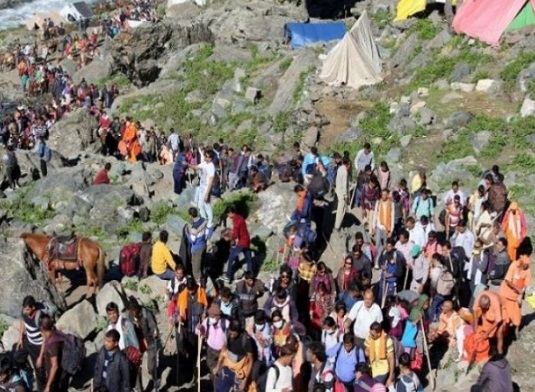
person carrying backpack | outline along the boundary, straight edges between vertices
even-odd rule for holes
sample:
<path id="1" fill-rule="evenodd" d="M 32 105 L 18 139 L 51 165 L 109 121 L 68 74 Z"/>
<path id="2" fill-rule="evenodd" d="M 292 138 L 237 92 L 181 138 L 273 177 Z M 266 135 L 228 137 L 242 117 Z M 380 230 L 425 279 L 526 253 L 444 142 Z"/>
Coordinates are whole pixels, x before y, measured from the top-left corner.
<path id="1" fill-rule="evenodd" d="M 388 387 L 393 384 L 395 375 L 395 359 L 393 341 L 383 330 L 382 325 L 378 322 L 371 323 L 369 336 L 365 342 L 365 347 L 366 355 L 369 360 L 372 370 L 372 376 L 376 382 L 384 384 Z"/>
<path id="2" fill-rule="evenodd" d="M 292 383 L 293 379 L 292 362 L 296 354 L 292 345 L 286 344 L 281 349 L 280 356 L 267 371 L 265 387 L 264 392 L 289 392 L 293 390 Z"/>
<path id="3" fill-rule="evenodd" d="M 218 362 L 219 356 L 226 343 L 226 332 L 228 329 L 230 323 L 228 319 L 223 319 L 219 305 L 213 303 L 208 309 L 207 313 L 208 317 L 203 320 L 196 330 L 197 335 L 202 336 L 206 342 L 206 362 L 209 369 L 214 369 Z M 210 379 L 214 385 L 213 389 L 215 392 L 214 373 L 210 371 Z"/>
<path id="4" fill-rule="evenodd" d="M 46 384 L 43 392 L 67 392 L 70 379 L 70 375 L 61 367 L 62 362 L 64 342 L 63 343 L 64 338 L 60 332 L 56 330 L 54 323 L 51 317 L 47 315 L 43 315 L 41 319 L 41 330 L 44 340 L 44 363 L 46 374 Z"/>
<path id="5" fill-rule="evenodd" d="M 0 392 L 30 392 L 32 388 L 30 386 L 26 385 L 22 377 L 17 373 L 13 367 L 8 352 L 0 358 Z"/>
<path id="6" fill-rule="evenodd" d="M 424 389 L 417 375 L 412 371 L 410 366 L 411 362 L 410 356 L 408 353 L 404 353 L 399 356 L 399 366 L 400 374 L 395 384 L 395 392 L 423 392 Z"/>
<path id="7" fill-rule="evenodd" d="M 352 391 L 357 367 L 361 363 L 365 363 L 366 359 L 363 350 L 355 344 L 355 339 L 354 335 L 350 333 L 346 333 L 343 338 L 342 342 L 335 345 L 326 353 L 328 357 L 334 357 L 334 370 L 337 381 L 335 383 L 340 388 L 344 387 L 347 392 Z M 338 390 L 336 385 L 334 389 Z"/>

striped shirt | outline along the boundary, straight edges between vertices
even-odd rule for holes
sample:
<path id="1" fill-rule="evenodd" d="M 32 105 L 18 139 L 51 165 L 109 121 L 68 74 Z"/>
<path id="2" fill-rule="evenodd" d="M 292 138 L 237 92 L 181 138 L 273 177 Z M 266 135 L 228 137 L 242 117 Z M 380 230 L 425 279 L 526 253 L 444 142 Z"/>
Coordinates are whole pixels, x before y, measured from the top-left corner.
<path id="1" fill-rule="evenodd" d="M 43 338 L 40 329 L 39 324 L 39 320 L 41 313 L 41 309 L 39 309 L 39 304 L 37 304 L 37 308 L 32 317 L 29 316 L 23 313 L 22 317 L 25 327 L 25 333 L 29 343 L 40 347 L 43 343 Z"/>

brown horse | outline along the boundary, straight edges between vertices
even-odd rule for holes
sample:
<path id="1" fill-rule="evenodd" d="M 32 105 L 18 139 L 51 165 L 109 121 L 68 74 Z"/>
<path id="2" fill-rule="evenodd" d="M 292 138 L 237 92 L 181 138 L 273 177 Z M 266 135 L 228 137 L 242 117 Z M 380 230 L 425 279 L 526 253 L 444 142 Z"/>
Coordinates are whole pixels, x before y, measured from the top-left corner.
<path id="1" fill-rule="evenodd" d="M 77 249 L 77 253 L 78 261 L 67 261 L 56 259 L 49 260 L 49 251 L 48 247 L 52 237 L 43 234 L 31 233 L 22 233 L 20 237 L 23 239 L 26 245 L 37 258 L 47 266 L 50 278 L 54 283 L 59 270 L 73 270 L 81 266 L 85 269 L 87 281 L 88 292 L 93 285 L 93 292 L 102 287 L 106 266 L 106 254 L 100 245 L 88 238 L 83 237 L 78 240 Z"/>

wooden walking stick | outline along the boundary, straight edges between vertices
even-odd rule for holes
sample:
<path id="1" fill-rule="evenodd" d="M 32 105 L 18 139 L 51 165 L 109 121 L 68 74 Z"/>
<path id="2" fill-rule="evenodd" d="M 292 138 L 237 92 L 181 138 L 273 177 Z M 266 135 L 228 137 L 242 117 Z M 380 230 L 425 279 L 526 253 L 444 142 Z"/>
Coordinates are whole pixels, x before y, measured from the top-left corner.
<path id="1" fill-rule="evenodd" d="M 430 377 L 432 390 L 434 391 L 436 387 L 436 382 L 435 377 L 433 371 L 431 367 L 431 361 L 429 353 L 429 349 L 427 341 L 427 337 L 425 333 L 425 330 L 423 320 L 423 316 L 420 320 L 420 321 L 423 337 L 424 350 L 426 355 L 427 361 L 427 363 L 429 370 Z"/>
<path id="2" fill-rule="evenodd" d="M 203 339 L 201 335 L 199 333 L 198 338 L 197 358 L 197 373 L 198 377 L 197 382 L 198 392 L 201 392 L 201 369 L 200 365 L 201 361 L 201 355 L 202 343 Z"/>
<path id="3" fill-rule="evenodd" d="M 382 278 L 383 284 L 383 288 L 381 302 L 381 309 L 384 309 L 386 300 L 386 295 L 388 290 L 386 278 L 385 279 L 384 274 Z"/>
<path id="4" fill-rule="evenodd" d="M 408 276 L 409 272 L 409 268 L 406 264 L 406 269 L 405 274 L 404 281 L 403 285 L 402 290 L 405 290 L 407 286 Z"/>

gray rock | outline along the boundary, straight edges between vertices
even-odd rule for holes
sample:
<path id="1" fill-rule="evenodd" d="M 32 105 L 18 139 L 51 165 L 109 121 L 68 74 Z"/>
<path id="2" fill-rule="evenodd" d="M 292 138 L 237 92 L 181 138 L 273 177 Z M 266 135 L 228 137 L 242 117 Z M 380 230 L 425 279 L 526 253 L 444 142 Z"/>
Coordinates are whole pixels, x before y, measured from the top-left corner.
<path id="1" fill-rule="evenodd" d="M 458 90 L 465 92 L 472 92 L 475 88 L 475 84 L 471 83 L 470 83 L 455 82 L 451 83 L 451 89 L 455 91 Z"/>
<path id="2" fill-rule="evenodd" d="M 50 129 L 48 144 L 51 149 L 59 153 L 67 158 L 75 158 L 79 156 L 81 152 L 92 147 L 97 140 L 92 131 L 98 126 L 96 118 L 90 115 L 87 109 L 81 108 L 69 114 L 63 119 L 53 125 Z"/>
<path id="3" fill-rule="evenodd" d="M 262 192 L 258 193 L 259 207 L 251 218 L 276 233 L 280 232 L 288 222 L 287 215 L 291 214 L 293 210 L 293 205 L 296 198 L 291 184 L 281 183 L 275 183 Z"/>
<path id="4" fill-rule="evenodd" d="M 529 134 L 531 135 L 527 135 L 525 138 L 528 143 L 532 144 L 532 146 L 535 146 L 535 134 Z"/>
<path id="5" fill-rule="evenodd" d="M 452 70 L 451 78 L 452 82 L 461 82 L 465 80 L 470 74 L 471 70 L 469 65 L 465 63 L 460 63 L 455 65 L 453 72 Z"/>
<path id="6" fill-rule="evenodd" d="M 336 141 L 339 142 L 352 142 L 356 140 L 360 137 L 361 137 L 363 133 L 362 129 L 356 127 L 352 127 L 350 128 L 349 128 L 344 132 L 336 137 Z"/>
<path id="7" fill-rule="evenodd" d="M 526 68 L 522 70 L 519 74 L 517 78 L 517 87 L 519 91 L 523 93 L 527 93 L 529 91 L 532 81 L 535 80 L 535 63 L 532 63 Z"/>
<path id="8" fill-rule="evenodd" d="M 16 320 L 16 321 L 12 322 L 8 328 L 4 333 L 1 341 L 4 348 L 11 348 L 15 344 L 18 342 L 20 333 L 20 321 Z"/>
<path id="9" fill-rule="evenodd" d="M 194 90 L 194 91 L 189 92 L 186 96 L 184 100 L 189 103 L 195 103 L 202 102 L 204 99 L 203 93 L 202 92 L 198 90 Z"/>
<path id="10" fill-rule="evenodd" d="M 478 131 L 480 132 L 472 133 L 470 136 L 470 142 L 475 152 L 479 154 L 489 143 L 492 137 L 492 133 L 489 131 Z"/>
<path id="11" fill-rule="evenodd" d="M 471 113 L 465 112 L 456 112 L 451 115 L 446 121 L 446 126 L 448 127 L 455 128 L 464 127 L 474 119 L 474 117 Z"/>
<path id="12" fill-rule="evenodd" d="M 386 157 L 387 161 L 393 163 L 397 163 L 400 161 L 401 157 L 401 149 L 397 147 L 395 147 L 388 151 L 388 152 Z"/>
<path id="13" fill-rule="evenodd" d="M 125 308 L 126 302 L 126 298 L 122 287 L 119 282 L 113 281 L 104 285 L 97 295 L 96 300 L 96 305 L 99 316 L 106 316 L 106 307 L 108 303 L 113 302 L 117 304 L 121 313 Z"/>
<path id="14" fill-rule="evenodd" d="M 441 48 L 447 43 L 451 40 L 452 37 L 448 28 L 446 27 L 427 44 L 427 47 L 430 49 L 437 48 Z"/>
<path id="15" fill-rule="evenodd" d="M 393 117 L 389 122 L 387 127 L 390 132 L 394 132 L 400 135 L 407 132 L 412 131 L 416 127 L 416 123 L 412 118 L 406 117 L 401 118 Z"/>
<path id="16" fill-rule="evenodd" d="M 423 125 L 429 125 L 433 123 L 435 118 L 435 116 L 430 109 L 426 108 L 421 108 L 419 112 L 420 116 L 419 123 Z"/>
<path id="17" fill-rule="evenodd" d="M 405 135 L 400 138 L 400 145 L 405 148 L 406 147 L 409 145 L 412 139 L 412 135 Z"/>
<path id="18" fill-rule="evenodd" d="M 257 104 L 261 97 L 261 92 L 259 89 L 252 87 L 248 87 L 246 90 L 245 97 L 248 101 L 254 103 L 252 104 Z"/>
<path id="19" fill-rule="evenodd" d="M 145 291 L 150 298 L 154 300 L 158 300 L 165 297 L 166 293 L 167 282 L 161 279 L 154 275 L 152 275 L 145 279 L 141 280 L 138 287 L 138 291 Z"/>
<path id="20" fill-rule="evenodd" d="M 278 81 L 278 87 L 272 102 L 268 109 L 268 114 L 273 116 L 280 112 L 286 112 L 290 110 L 294 107 L 294 93 L 300 82 L 302 72 L 307 72 L 311 66 L 318 63 L 318 58 L 314 51 L 310 48 L 302 48 L 298 53 L 291 65 L 285 72 L 283 76 Z"/>
<path id="21" fill-rule="evenodd" d="M 4 295 L 0 296 L 0 313 L 16 318 L 20 317 L 21 306 L 20 301 L 26 296 L 31 295 L 40 300 L 49 302 L 56 305 L 60 309 L 67 308 L 62 295 L 56 288 L 49 279 L 48 272 L 42 262 L 36 259 L 32 253 L 28 250 L 23 240 L 16 238 L 10 238 L 8 237 L 1 240 L 2 256 L 0 259 L 0 264 L 2 271 L 0 279 L 0 285 L 4 293 L 12 293 L 17 295 Z"/>
<path id="22" fill-rule="evenodd" d="M 520 111 L 521 117 L 525 117 L 532 116 L 535 114 L 535 101 L 531 99 L 527 96 L 524 100 Z"/>
<path id="23" fill-rule="evenodd" d="M 304 145 L 309 148 L 310 148 L 316 145 L 316 144 L 319 139 L 319 135 L 320 135 L 318 127 L 314 126 L 312 126 L 307 129 L 304 134 L 303 141 Z"/>
<path id="24" fill-rule="evenodd" d="M 112 73 L 121 72 L 128 76 L 133 83 L 139 87 L 147 85 L 157 80 L 160 74 L 161 66 L 158 61 L 163 55 L 171 50 L 181 49 L 193 44 L 201 42 L 213 42 L 212 32 L 206 22 L 195 20 L 180 22 L 165 22 L 153 24 L 147 24 L 139 28 L 133 29 L 131 33 L 122 35 L 120 40 L 113 40 L 111 51 L 112 61 Z"/>
<path id="25" fill-rule="evenodd" d="M 391 67 L 394 68 L 405 65 L 412 55 L 414 51 L 414 48 L 418 46 L 419 40 L 417 34 L 413 33 L 404 41 L 396 52 L 396 54 L 392 57 L 391 62 Z"/>
<path id="26" fill-rule="evenodd" d="M 476 87 L 476 91 L 480 91 L 489 94 L 495 94 L 499 92 L 501 88 L 502 82 L 497 80 L 489 79 L 482 79 L 477 82 Z"/>
<path id="27" fill-rule="evenodd" d="M 180 216 L 176 215 L 169 215 L 166 220 L 165 225 L 165 226 L 170 233 L 174 233 L 175 235 L 180 236 L 184 227 L 187 223 Z"/>
<path id="28" fill-rule="evenodd" d="M 92 305 L 88 300 L 84 300 L 73 307 L 64 313 L 57 322 L 56 325 L 62 332 L 74 334 L 85 340 L 97 327 L 98 317 Z"/>

